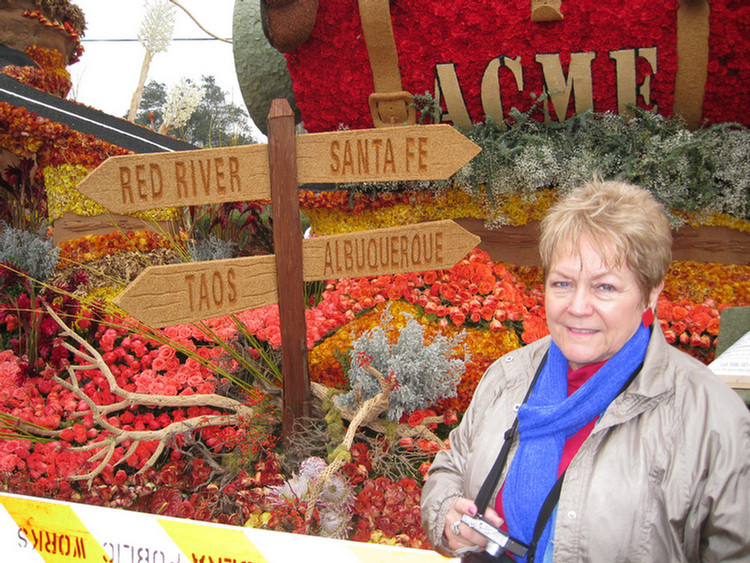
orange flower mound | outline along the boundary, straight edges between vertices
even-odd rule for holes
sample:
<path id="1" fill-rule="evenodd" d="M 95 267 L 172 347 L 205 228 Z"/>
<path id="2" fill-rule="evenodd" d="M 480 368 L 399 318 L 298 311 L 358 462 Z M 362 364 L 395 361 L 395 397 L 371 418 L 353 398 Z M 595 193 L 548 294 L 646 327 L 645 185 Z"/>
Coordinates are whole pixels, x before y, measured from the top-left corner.
<path id="1" fill-rule="evenodd" d="M 159 248 L 171 248 L 174 244 L 161 234 L 146 230 L 128 231 L 124 233 L 117 231 L 102 235 L 85 234 L 82 238 L 64 240 L 58 245 L 60 249 L 60 260 L 57 267 L 62 268 L 75 264 L 84 263 L 105 256 L 121 252 L 147 252 Z"/>
<path id="2" fill-rule="evenodd" d="M 522 345 L 531 343 L 548 334 L 544 304 L 543 274 L 541 268 L 494 263 L 484 251 L 475 250 L 451 269 L 404 274 L 330 281 L 327 291 L 345 296 L 351 313 L 345 317 L 352 319 L 311 349 L 308 355 L 311 379 L 333 388 L 346 389 L 348 385 L 345 371 L 352 342 L 379 322 L 381 309 L 387 301 L 393 304 L 396 328 L 401 328 L 405 322 L 402 313 L 411 313 L 425 328 L 425 337 L 430 338 L 439 332 L 449 337 L 461 330 L 468 330 L 465 347 L 470 356 L 456 397 L 434 406 L 440 410 L 464 411 L 482 374 L 494 360 Z M 714 358 L 721 311 L 726 306 L 750 305 L 750 265 L 719 265 L 687 261 L 674 263 L 668 273 L 665 288 L 658 306 L 658 320 L 669 343 L 707 363 Z"/>
<path id="3" fill-rule="evenodd" d="M 674 261 L 667 273 L 665 287 L 662 296 L 672 301 L 688 300 L 694 303 L 702 303 L 708 299 L 723 306 L 739 306 L 750 305 L 750 263 L 742 265 L 729 265 L 691 261 Z"/>
<path id="4" fill-rule="evenodd" d="M 5 66 L 1 71 L 5 74 L 25 84 L 50 94 L 66 98 L 72 86 L 69 73 L 66 68 L 66 64 L 61 53 L 53 49 L 45 49 L 34 46 L 30 46 L 23 51 L 40 67 L 27 66 L 23 67 L 12 65 Z"/>
<path id="5" fill-rule="evenodd" d="M 459 327 L 429 319 L 421 313 L 418 307 L 403 301 L 391 301 L 394 320 L 392 325 L 395 329 L 391 335 L 395 340 L 399 332 L 406 324 L 406 314 L 411 314 L 424 328 L 425 339 L 429 340 L 439 333 L 449 338 L 466 330 L 465 349 L 470 356 L 466 366 L 466 370 L 458 387 L 458 396 L 444 401 L 435 407 L 441 412 L 449 410 L 463 412 L 468 405 L 475 389 L 484 372 L 491 363 L 504 354 L 520 346 L 519 338 L 512 328 L 503 327 L 494 331 L 489 331 L 483 328 Z M 342 365 L 348 362 L 348 352 L 353 341 L 379 323 L 380 318 L 384 305 L 375 307 L 339 329 L 336 333 L 319 344 L 308 353 L 311 380 L 335 388 L 344 389 L 348 387 L 348 381 Z"/>

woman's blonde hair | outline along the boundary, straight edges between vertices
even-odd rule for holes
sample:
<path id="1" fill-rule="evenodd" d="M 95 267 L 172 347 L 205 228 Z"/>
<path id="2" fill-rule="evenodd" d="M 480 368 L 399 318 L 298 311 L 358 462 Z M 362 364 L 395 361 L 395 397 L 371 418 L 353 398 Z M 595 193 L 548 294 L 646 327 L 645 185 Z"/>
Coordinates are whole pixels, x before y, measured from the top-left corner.
<path id="1" fill-rule="evenodd" d="M 650 292 L 664 280 L 672 258 L 672 236 L 669 222 L 663 207 L 646 189 L 624 182 L 595 180 L 571 192 L 555 203 L 541 223 L 540 252 L 546 278 L 555 252 L 562 246 L 571 245 L 574 251 L 579 250 L 580 239 L 585 235 L 600 248 L 600 255 L 607 266 L 614 267 L 624 264 L 633 272 L 646 303 Z"/>

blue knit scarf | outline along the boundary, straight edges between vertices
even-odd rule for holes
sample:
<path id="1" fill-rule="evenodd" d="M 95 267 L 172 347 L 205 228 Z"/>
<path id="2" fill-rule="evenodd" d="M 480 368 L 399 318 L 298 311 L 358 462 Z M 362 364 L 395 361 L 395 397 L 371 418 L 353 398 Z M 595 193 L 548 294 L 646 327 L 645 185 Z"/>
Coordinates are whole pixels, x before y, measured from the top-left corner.
<path id="1" fill-rule="evenodd" d="M 503 507 L 510 534 L 527 544 L 531 543 L 537 518 L 544 501 L 557 480 L 559 466 L 565 442 L 593 419 L 601 415 L 622 389 L 644 360 L 651 331 L 639 324 L 639 328 L 630 340 L 572 395 L 567 396 L 568 361 L 554 342 L 550 344 L 547 360 L 527 401 L 518 410 L 519 446 L 510 466 L 503 490 Z M 541 561 L 551 537 L 551 518 L 537 545 L 536 560 Z"/>

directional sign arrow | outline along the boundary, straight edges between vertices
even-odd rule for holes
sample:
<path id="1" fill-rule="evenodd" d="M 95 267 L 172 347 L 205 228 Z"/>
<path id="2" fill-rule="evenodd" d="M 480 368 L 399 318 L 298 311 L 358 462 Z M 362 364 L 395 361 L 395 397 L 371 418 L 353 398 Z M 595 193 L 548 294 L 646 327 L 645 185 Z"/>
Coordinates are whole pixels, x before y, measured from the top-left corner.
<path id="1" fill-rule="evenodd" d="M 275 255 L 266 255 L 222 260 L 148 267 L 114 300 L 115 304 L 134 317 L 148 325 L 157 328 L 182 324 L 260 307 L 277 302 L 277 288 Z"/>
<path id="2" fill-rule="evenodd" d="M 270 183 L 267 145 L 248 145 L 213 149 L 118 156 L 110 157 L 77 185 L 80 192 L 115 213 L 126 213 L 157 208 L 270 199 Z M 480 148 L 450 125 L 438 124 L 297 135 L 298 183 L 336 183 L 447 179 L 480 152 Z"/>
<path id="3" fill-rule="evenodd" d="M 275 255 L 266 255 L 213 261 L 148 267 L 115 300 L 115 304 L 149 326 L 160 327 L 189 323 L 199 320 L 244 311 L 278 302 Z M 303 240 L 303 276 L 305 281 L 411 272 L 449 268 L 453 266 L 479 243 L 480 238 L 470 233 L 451 220 L 445 220 L 398 227 L 307 239 Z"/>
<path id="4" fill-rule="evenodd" d="M 300 183 L 334 183 L 447 179 L 479 153 L 481 148 L 448 124 L 436 124 L 320 133 L 297 136 L 298 173 Z"/>
<path id="5" fill-rule="evenodd" d="M 450 219 L 382 229 L 358 231 L 344 234 L 305 239 L 303 243 L 303 278 L 307 281 L 381 275 L 450 268 L 478 245 L 481 239 Z"/>

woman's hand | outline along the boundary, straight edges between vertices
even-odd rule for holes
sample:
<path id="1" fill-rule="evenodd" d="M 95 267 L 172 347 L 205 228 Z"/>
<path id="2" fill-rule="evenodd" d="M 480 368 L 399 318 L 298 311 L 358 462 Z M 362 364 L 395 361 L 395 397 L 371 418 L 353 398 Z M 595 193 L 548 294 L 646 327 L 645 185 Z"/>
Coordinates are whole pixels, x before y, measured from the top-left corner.
<path id="1" fill-rule="evenodd" d="M 477 508 L 473 501 L 465 498 L 458 498 L 452 504 L 450 509 L 446 515 L 446 521 L 444 533 L 452 550 L 460 553 L 484 549 L 487 544 L 487 538 L 460 521 L 464 513 L 474 518 L 477 513 Z M 484 515 L 484 519 L 491 524 L 499 528 L 505 521 L 491 508 L 487 508 Z"/>

